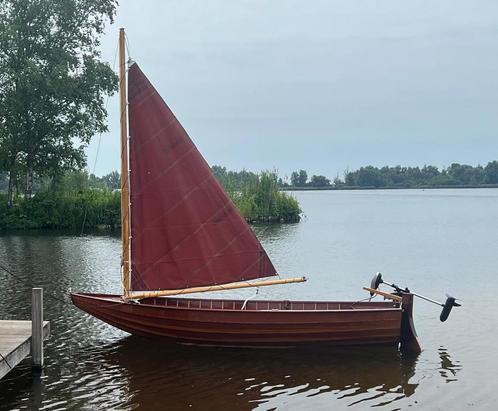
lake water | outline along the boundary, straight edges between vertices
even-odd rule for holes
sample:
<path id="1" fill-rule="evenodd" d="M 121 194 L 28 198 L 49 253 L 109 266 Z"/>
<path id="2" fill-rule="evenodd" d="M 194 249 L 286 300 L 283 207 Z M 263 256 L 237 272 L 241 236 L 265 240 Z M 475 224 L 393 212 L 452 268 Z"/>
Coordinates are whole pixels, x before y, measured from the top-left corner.
<path id="1" fill-rule="evenodd" d="M 447 323 L 439 323 L 440 307 L 416 299 L 414 308 L 415 326 L 425 350 L 417 358 L 405 358 L 395 350 L 383 348 L 353 348 L 306 350 L 238 350 L 186 347 L 132 336 L 108 326 L 73 307 L 67 298 L 70 291 L 120 292 L 120 240 L 116 235 L 4 234 L 0 236 L 0 263 L 22 278 L 22 282 L 0 272 L 0 319 L 28 319 L 30 314 L 30 287 L 41 286 L 45 288 L 45 317 L 51 321 L 52 336 L 46 345 L 46 366 L 41 376 L 33 376 L 28 361 L 0 381 L 0 409 L 235 410 L 360 410 L 372 407 L 383 410 L 413 409 L 428 410 L 466 409 L 495 410 L 498 399 L 496 372 L 498 368 L 498 313 L 494 306 L 498 285 L 498 190 L 488 189 L 456 190 L 416 190 L 295 192 L 306 215 L 300 224 L 256 227 L 257 234 L 283 277 L 307 275 L 308 283 L 262 288 L 257 298 L 346 299 L 358 300 L 367 297 L 362 289 L 379 270 L 386 279 L 443 302 L 447 291 L 460 299 L 463 307 L 454 309 Z M 223 294 L 245 298 L 254 295 L 254 289 Z"/>

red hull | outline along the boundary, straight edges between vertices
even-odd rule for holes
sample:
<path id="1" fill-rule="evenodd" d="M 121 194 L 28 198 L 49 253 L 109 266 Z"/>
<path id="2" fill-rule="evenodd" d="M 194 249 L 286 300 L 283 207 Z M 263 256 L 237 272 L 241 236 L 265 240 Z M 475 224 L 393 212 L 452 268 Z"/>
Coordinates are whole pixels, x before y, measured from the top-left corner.
<path id="1" fill-rule="evenodd" d="M 244 301 L 238 300 L 191 299 L 183 298 L 151 298 L 142 300 L 138 303 L 126 302 L 118 295 L 73 293 L 71 297 L 77 307 L 111 325 L 133 334 L 168 338 L 183 343 L 203 345 L 258 347 L 289 347 L 313 344 L 348 345 L 377 344 L 398 344 L 403 341 L 402 325 L 408 307 L 411 321 L 411 306 L 402 308 L 399 304 L 388 302 L 314 302 L 292 301 L 249 301 L 243 310 Z"/>

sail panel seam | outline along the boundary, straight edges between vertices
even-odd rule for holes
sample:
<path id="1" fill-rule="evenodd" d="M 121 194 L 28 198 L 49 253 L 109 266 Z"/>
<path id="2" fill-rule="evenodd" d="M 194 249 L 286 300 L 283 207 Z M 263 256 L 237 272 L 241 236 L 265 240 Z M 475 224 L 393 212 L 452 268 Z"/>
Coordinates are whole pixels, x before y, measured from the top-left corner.
<path id="1" fill-rule="evenodd" d="M 148 229 L 149 226 L 153 226 L 153 224 L 159 221 L 164 219 L 174 210 L 187 200 L 190 195 L 211 178 L 207 176 L 207 178 L 194 187 L 186 193 L 182 199 L 178 201 L 174 204 L 167 210 L 159 216 L 153 220 L 149 222 L 148 226 L 141 229 L 140 232 L 134 237 L 138 240 L 143 236 L 144 230 Z M 226 208 L 226 204 L 224 204 L 222 209 Z M 210 217 L 206 221 L 212 218 Z"/>
<path id="2" fill-rule="evenodd" d="M 190 149 L 174 162 L 168 167 L 163 170 L 159 173 L 151 180 L 146 183 L 137 194 L 140 194 L 144 192 L 146 188 L 147 188 L 159 178 L 166 174 L 173 169 L 177 165 L 183 161 L 196 149 L 193 145 Z"/>

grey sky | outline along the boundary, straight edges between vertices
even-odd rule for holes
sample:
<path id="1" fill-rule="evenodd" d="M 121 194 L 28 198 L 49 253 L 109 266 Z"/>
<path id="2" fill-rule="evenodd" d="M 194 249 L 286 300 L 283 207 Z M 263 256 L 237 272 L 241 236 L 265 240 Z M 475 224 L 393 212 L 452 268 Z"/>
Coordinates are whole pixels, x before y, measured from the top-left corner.
<path id="1" fill-rule="evenodd" d="M 302 167 L 312 174 L 324 174 L 332 178 L 349 168 L 354 169 L 363 165 L 448 165 L 452 162 L 476 164 L 498 159 L 498 2 L 482 0 L 401 1 L 397 0 L 291 1 L 168 0 L 130 1 L 122 0 L 115 24 L 109 27 L 103 42 L 103 57 L 112 64 L 120 25 L 126 28 L 132 55 L 172 109 L 210 164 L 224 165 L 231 169 L 259 170 L 277 168 L 283 175 Z M 118 99 L 116 95 L 109 102 L 111 133 L 103 135 L 95 173 L 100 175 L 119 168 L 119 136 Z M 98 136 L 87 150 L 89 169 L 93 171 Z"/>

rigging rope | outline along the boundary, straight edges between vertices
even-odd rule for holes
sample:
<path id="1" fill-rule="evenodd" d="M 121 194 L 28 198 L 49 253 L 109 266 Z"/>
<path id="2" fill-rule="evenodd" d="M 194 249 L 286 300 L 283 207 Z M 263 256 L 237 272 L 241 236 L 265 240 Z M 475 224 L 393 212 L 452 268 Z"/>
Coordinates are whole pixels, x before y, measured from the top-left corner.
<path id="1" fill-rule="evenodd" d="M 126 33 L 125 34 L 125 44 L 126 50 L 128 54 L 129 59 L 131 59 L 131 54 L 132 56 L 130 49 L 130 45 L 128 37 Z"/>
<path id="2" fill-rule="evenodd" d="M 13 369 L 13 368 L 7 360 L 0 351 L 0 356 L 3 361 L 5 361 L 5 362 L 9 368 L 9 369 Z"/>
<path id="3" fill-rule="evenodd" d="M 101 141 L 103 132 L 100 132 L 99 134 L 96 153 L 94 162 L 93 167 L 92 174 L 95 174 L 96 167 L 99 155 L 101 145 Z M 86 222 L 88 210 L 88 203 L 86 203 L 82 225 L 80 233 L 80 236 L 82 236 L 84 231 L 84 229 Z M 115 71 L 117 58 L 118 46 L 117 44 L 116 46 L 112 70 Z M 106 99 L 105 108 L 106 113 L 110 99 L 110 95 L 107 95 Z"/>
<path id="4" fill-rule="evenodd" d="M 11 271 L 1 264 L 0 265 L 0 269 L 2 270 L 13 278 L 27 287 L 31 289 L 32 285 L 19 276 L 15 274 Z M 46 296 L 52 299 L 65 304 L 68 302 L 63 299 L 47 293 L 44 293 L 44 296 Z"/>
<path id="5" fill-rule="evenodd" d="M 357 304 L 365 301 L 369 301 L 369 302 L 376 297 L 378 296 L 376 295 L 372 296 L 370 296 L 366 298 L 362 299 L 359 300 L 354 302 L 351 306 L 353 307 Z"/>

